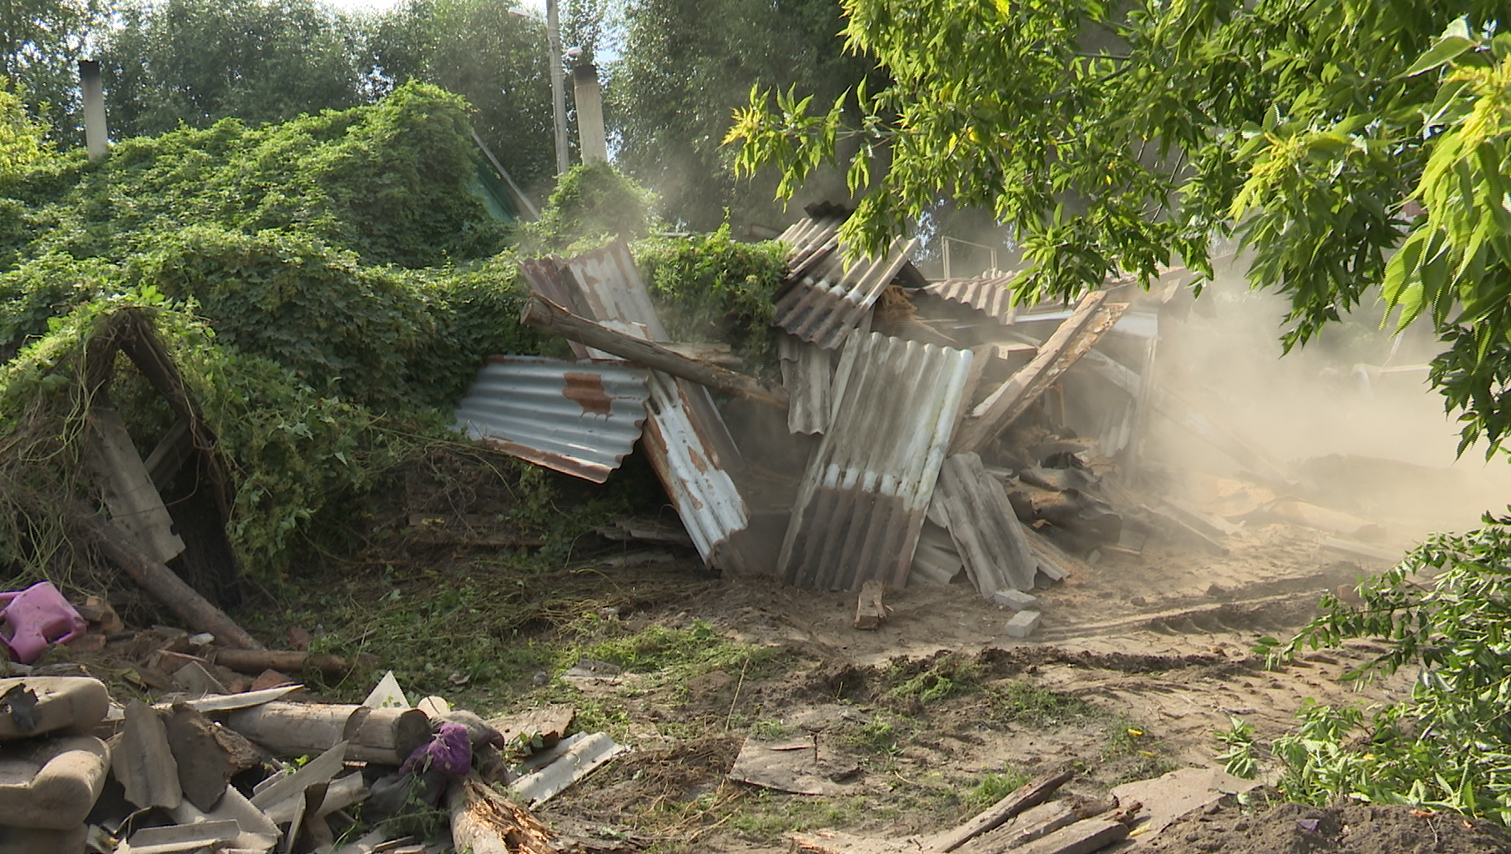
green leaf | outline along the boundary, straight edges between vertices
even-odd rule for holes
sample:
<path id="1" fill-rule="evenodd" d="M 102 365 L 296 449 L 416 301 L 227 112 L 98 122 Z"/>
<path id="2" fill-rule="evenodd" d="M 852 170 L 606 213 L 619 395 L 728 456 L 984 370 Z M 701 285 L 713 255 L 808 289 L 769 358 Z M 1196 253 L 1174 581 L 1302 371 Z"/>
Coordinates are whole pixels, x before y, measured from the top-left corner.
<path id="1" fill-rule="evenodd" d="M 1400 74 L 1397 78 L 1408 78 L 1445 65 L 1476 45 L 1475 41 L 1463 36 L 1444 36 L 1425 52 L 1405 71 Z"/>

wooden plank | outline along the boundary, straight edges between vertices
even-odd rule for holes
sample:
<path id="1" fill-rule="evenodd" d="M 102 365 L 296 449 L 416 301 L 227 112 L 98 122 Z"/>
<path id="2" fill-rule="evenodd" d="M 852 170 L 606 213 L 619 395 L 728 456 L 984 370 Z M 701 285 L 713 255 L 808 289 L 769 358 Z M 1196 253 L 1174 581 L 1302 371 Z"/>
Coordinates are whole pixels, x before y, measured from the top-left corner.
<path id="1" fill-rule="evenodd" d="M 1092 818 L 1078 822 L 1014 850 L 1021 854 L 1091 854 L 1128 837 L 1129 828 L 1118 822 Z"/>
<path id="2" fill-rule="evenodd" d="M 877 579 L 871 579 L 864 582 L 859 593 L 853 628 L 860 630 L 873 630 L 879 628 L 886 617 L 886 609 L 883 601 L 884 583 Z"/>
<path id="3" fill-rule="evenodd" d="M 137 543 L 148 556 L 160 563 L 167 563 L 184 551 L 184 543 L 173 531 L 173 522 L 117 410 L 106 400 L 97 400 L 90 412 L 86 454 L 103 487 L 103 497 L 113 522 Z"/>
<path id="4" fill-rule="evenodd" d="M 1095 291 L 1084 296 L 1073 313 L 1040 348 L 1033 360 L 1010 377 L 974 409 L 963 424 L 951 449 L 954 453 L 978 451 L 1008 427 L 1032 405 L 1056 380 L 1088 351 L 1114 326 L 1127 308 L 1127 303 L 1106 303 L 1106 292 Z"/>
<path id="5" fill-rule="evenodd" d="M 999 828 L 972 841 L 958 850 L 956 854 L 999 854 L 1025 845 L 1085 819 L 1105 814 L 1119 805 L 1116 798 L 1089 801 L 1076 798 L 1071 798 L 1039 805 L 1021 814 Z"/>
<path id="6" fill-rule="evenodd" d="M 673 375 L 687 379 L 715 390 L 744 397 L 784 409 L 790 406 L 790 396 L 786 389 L 749 376 L 679 354 L 660 344 L 634 337 L 576 315 L 537 294 L 531 294 L 522 310 L 520 320 L 522 324 L 553 333 L 563 337 Z"/>
<path id="7" fill-rule="evenodd" d="M 959 826 L 936 837 L 926 849 L 930 854 L 946 854 L 954 851 L 973 839 L 1000 826 L 1018 814 L 1047 800 L 1052 794 L 1073 777 L 1073 772 L 1065 771 L 1036 778 L 1002 799 L 996 804 Z"/>

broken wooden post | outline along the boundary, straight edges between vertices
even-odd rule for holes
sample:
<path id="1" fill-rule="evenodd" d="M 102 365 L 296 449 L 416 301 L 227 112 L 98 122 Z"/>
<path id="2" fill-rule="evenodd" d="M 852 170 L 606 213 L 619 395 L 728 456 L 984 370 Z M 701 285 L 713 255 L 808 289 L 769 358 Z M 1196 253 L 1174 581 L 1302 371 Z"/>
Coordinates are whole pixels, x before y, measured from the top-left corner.
<path id="1" fill-rule="evenodd" d="M 682 355 L 660 344 L 631 336 L 574 314 L 537 294 L 531 294 L 522 310 L 520 320 L 522 324 L 540 329 L 666 373 L 687 379 L 715 390 L 744 397 L 784 409 L 790 406 L 790 397 L 786 389 L 765 382 L 759 379 Z"/>
<path id="2" fill-rule="evenodd" d="M 195 631 L 212 633 L 218 642 L 243 649 L 260 649 L 261 645 L 218 608 L 202 597 L 165 564 L 151 558 L 110 522 L 85 509 L 80 509 L 77 515 L 81 523 L 92 535 L 105 556 L 122 569 L 153 596 L 181 618 Z"/>
<path id="3" fill-rule="evenodd" d="M 978 451 L 1008 427 L 1067 370 L 1099 341 L 1116 323 L 1127 308 L 1127 303 L 1105 304 L 1107 293 L 1097 291 L 1085 294 L 1075 310 L 1040 348 L 1032 361 L 1014 374 L 971 411 L 958 430 L 950 453 Z"/>
<path id="4" fill-rule="evenodd" d="M 429 719 L 418 709 L 372 709 L 365 706 L 271 702 L 263 705 L 231 712 L 227 719 L 228 726 L 278 756 L 299 756 L 322 752 L 344 740 L 351 741 L 345 755 L 348 760 L 390 765 L 400 765 L 413 750 L 428 742 L 431 733 Z"/>
<path id="5" fill-rule="evenodd" d="M 474 773 L 452 784 L 448 796 L 448 806 L 451 812 L 452 844 L 457 851 L 470 851 L 474 854 L 556 854 L 559 849 L 553 843 L 550 830 L 527 811 L 482 783 L 481 779 Z"/>
<path id="6" fill-rule="evenodd" d="M 860 630 L 876 630 L 886 618 L 886 610 L 883 600 L 885 585 L 881 580 L 872 579 L 864 582 L 859 594 L 853 628 Z"/>

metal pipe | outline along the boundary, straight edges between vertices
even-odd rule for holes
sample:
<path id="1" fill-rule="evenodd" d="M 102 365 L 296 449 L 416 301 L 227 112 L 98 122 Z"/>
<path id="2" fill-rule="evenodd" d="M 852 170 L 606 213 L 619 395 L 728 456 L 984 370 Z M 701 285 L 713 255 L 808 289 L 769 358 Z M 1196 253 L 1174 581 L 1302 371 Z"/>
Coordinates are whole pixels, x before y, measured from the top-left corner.
<path id="1" fill-rule="evenodd" d="M 570 167 L 568 153 L 564 77 L 559 26 L 558 0 L 546 0 L 549 57 L 553 103 L 553 112 L 557 166 L 557 175 L 562 174 Z"/>

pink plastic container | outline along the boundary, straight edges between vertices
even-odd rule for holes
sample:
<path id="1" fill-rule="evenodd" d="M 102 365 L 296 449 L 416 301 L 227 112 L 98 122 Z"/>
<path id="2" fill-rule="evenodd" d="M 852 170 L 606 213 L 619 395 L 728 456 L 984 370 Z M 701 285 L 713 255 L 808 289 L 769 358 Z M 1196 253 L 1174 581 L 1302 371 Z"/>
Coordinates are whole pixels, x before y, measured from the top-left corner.
<path id="1" fill-rule="evenodd" d="M 50 644 L 67 642 L 87 631 L 86 622 L 51 582 L 40 582 L 22 591 L 0 592 L 0 641 L 8 650 L 12 659 L 24 664 L 33 663 Z"/>

